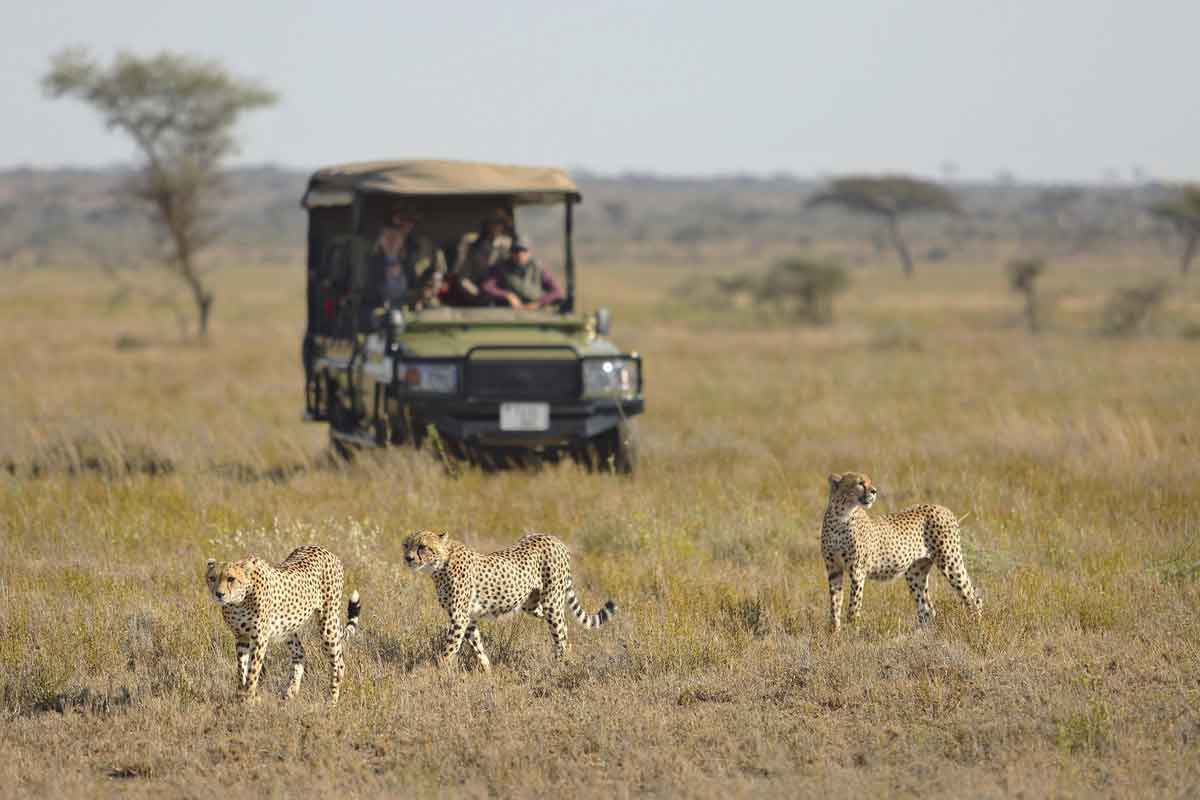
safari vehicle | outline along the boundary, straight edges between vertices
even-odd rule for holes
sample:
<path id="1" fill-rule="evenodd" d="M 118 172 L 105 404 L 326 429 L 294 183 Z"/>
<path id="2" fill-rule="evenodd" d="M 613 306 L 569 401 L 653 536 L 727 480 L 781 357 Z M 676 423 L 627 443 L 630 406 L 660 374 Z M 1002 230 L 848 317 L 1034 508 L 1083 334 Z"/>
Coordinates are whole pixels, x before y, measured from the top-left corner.
<path id="1" fill-rule="evenodd" d="M 301 203 L 308 213 L 307 325 L 303 345 L 306 420 L 328 424 L 333 448 L 340 454 L 391 445 L 436 446 L 440 453 L 489 467 L 572 458 L 593 469 L 632 473 L 638 461 L 638 438 L 634 419 L 644 408 L 641 357 L 618 349 L 608 338 L 611 315 L 604 309 L 585 314 L 576 310 L 573 210 L 582 197 L 571 179 L 560 169 L 448 161 L 394 161 L 349 164 L 321 169 L 312 175 Z M 557 306 L 539 310 L 487 307 L 372 307 L 370 253 L 385 220 L 399 209 L 417 222 L 413 233 L 441 250 L 452 273 L 464 238 L 499 208 L 519 233 L 522 208 L 562 205 L 564 296 Z"/>

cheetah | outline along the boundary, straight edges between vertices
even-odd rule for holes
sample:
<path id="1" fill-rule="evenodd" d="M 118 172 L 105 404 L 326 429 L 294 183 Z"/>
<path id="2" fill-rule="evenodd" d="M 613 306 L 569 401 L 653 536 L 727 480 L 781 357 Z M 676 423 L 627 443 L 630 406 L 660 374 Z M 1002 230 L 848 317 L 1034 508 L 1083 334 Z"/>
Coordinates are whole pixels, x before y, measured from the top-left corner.
<path id="1" fill-rule="evenodd" d="M 847 619 L 855 622 L 861 609 L 865 579 L 890 580 L 903 572 L 916 604 L 918 625 L 925 625 L 934 619 L 935 611 L 928 595 L 928 575 L 935 563 L 977 619 L 980 615 L 982 603 L 970 580 L 962 556 L 958 521 L 950 510 L 938 505 L 920 504 L 896 513 L 872 518 L 866 513 L 877 497 L 877 491 L 867 475 L 850 472 L 829 475 L 830 497 L 823 519 L 821 545 L 830 590 L 830 622 L 834 634 L 840 630 L 844 573 L 851 579 Z"/>
<path id="2" fill-rule="evenodd" d="M 342 651 L 343 640 L 356 632 L 361 608 L 357 590 L 350 595 L 347 625 L 341 628 L 340 607 L 343 585 L 343 565 L 336 556 L 325 548 L 309 545 L 296 548 L 281 565 L 273 566 L 254 556 L 231 562 L 207 561 L 207 583 L 212 597 L 220 605 L 223 618 L 235 636 L 239 675 L 238 696 L 241 701 L 256 701 L 258 680 L 267 646 L 272 639 L 284 638 L 292 656 L 292 675 L 283 698 L 290 699 L 298 692 L 304 671 L 304 650 L 298 632 L 316 611 L 320 617 L 324 650 L 331 663 L 330 703 L 337 703 L 345 668 Z"/>
<path id="3" fill-rule="evenodd" d="M 506 615 L 520 610 L 548 621 L 556 657 L 563 658 L 569 648 L 563 603 L 569 604 L 576 619 L 586 628 L 598 627 L 609 621 L 618 611 L 611 599 L 595 614 L 586 614 L 574 592 L 570 566 L 570 554 L 565 544 L 555 537 L 542 534 L 528 534 L 511 547 L 491 554 L 481 554 L 452 539 L 445 532 L 421 531 L 408 536 L 404 543 L 404 561 L 411 570 L 429 574 L 435 585 L 439 604 L 449 614 L 450 622 L 438 660 L 445 667 L 458 652 L 465 637 L 482 671 L 490 673 L 490 662 L 482 647 L 477 618 Z"/>

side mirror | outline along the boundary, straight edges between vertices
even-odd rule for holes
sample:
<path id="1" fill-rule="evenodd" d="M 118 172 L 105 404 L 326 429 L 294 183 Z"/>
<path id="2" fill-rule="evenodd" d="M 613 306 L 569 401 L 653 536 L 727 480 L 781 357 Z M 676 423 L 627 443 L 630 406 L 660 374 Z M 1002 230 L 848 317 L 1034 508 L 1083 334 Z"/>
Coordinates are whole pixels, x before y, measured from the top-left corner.
<path id="1" fill-rule="evenodd" d="M 598 336 L 605 336 L 609 335 L 611 329 L 612 315 L 610 309 L 601 307 L 595 311 L 595 329 Z"/>

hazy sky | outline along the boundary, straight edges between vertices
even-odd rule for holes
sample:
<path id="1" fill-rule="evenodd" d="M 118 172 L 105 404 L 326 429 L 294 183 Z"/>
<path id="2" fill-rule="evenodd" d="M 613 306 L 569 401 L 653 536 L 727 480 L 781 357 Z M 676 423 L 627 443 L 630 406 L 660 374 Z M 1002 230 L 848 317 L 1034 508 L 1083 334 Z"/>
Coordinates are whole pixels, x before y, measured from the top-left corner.
<path id="1" fill-rule="evenodd" d="M 132 148 L 78 101 L 45 99 L 38 84 L 52 54 L 67 45 L 85 44 L 106 61 L 120 49 L 146 54 L 167 48 L 219 59 L 237 74 L 262 80 L 283 94 L 280 106 L 245 119 L 239 161 L 309 168 L 332 162 L 388 157 L 446 157 L 683 174 L 788 171 L 803 175 L 889 169 L 939 175 L 944 162 L 954 162 L 963 176 L 989 177 L 1004 169 L 1026 180 L 1096 180 L 1115 169 L 1126 179 L 1135 166 L 1160 179 L 1200 179 L 1200 108 L 1193 80 L 1200 32 L 1200 2 L 1152 0 L 1009 0 L 861 0 L 857 2 L 532 2 L 284 2 L 280 0 L 101 0 L 0 0 L 0 166 L 102 165 L 129 160 Z"/>

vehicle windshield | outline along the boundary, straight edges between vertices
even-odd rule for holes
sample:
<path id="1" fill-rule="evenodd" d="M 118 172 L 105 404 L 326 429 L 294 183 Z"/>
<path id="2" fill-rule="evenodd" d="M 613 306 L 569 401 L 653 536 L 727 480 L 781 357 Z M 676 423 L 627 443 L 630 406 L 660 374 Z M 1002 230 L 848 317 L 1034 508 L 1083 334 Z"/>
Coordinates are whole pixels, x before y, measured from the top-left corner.
<path id="1" fill-rule="evenodd" d="M 362 203 L 358 227 L 360 236 L 371 243 L 367 256 L 366 291 L 370 305 L 419 310 L 441 307 L 477 308 L 498 307 L 524 311 L 551 311 L 560 309 L 568 297 L 567 277 L 564 273 L 565 237 L 562 206 L 523 206 L 516 209 L 502 202 L 457 202 L 417 204 L 373 196 Z"/>

